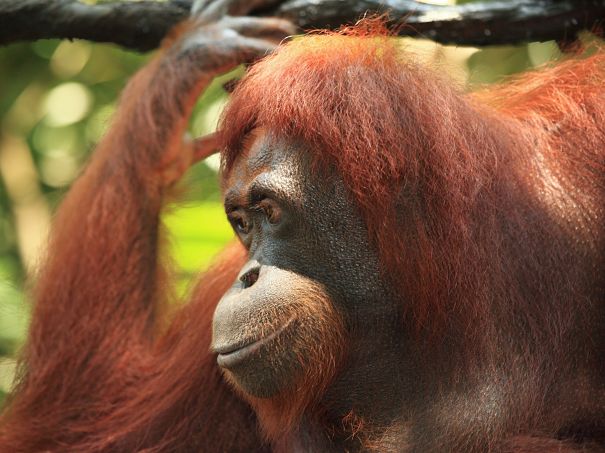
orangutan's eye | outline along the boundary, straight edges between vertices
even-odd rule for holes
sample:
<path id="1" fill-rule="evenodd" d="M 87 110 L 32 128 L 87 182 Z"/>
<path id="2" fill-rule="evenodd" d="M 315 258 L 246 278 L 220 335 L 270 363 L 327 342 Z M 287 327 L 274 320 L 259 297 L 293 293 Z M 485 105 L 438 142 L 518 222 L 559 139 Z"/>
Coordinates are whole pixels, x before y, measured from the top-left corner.
<path id="1" fill-rule="evenodd" d="M 240 211 L 235 211 L 229 214 L 229 219 L 234 229 L 239 236 L 244 236 L 250 233 L 252 225 L 246 216 Z"/>
<path id="2" fill-rule="evenodd" d="M 265 197 L 258 205 L 259 209 L 261 209 L 264 213 L 268 222 L 271 224 L 276 224 L 280 222 L 282 214 L 280 207 L 273 201 Z"/>

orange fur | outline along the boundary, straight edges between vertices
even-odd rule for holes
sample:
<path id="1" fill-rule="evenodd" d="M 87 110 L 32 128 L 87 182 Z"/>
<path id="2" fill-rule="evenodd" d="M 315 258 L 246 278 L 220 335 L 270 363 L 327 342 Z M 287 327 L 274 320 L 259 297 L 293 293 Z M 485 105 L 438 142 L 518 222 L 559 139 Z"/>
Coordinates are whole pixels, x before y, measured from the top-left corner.
<path id="1" fill-rule="evenodd" d="M 385 272 L 400 289 L 409 317 L 418 330 L 431 338 L 448 336 L 448 325 L 464 329 L 471 345 L 482 345 L 481 338 L 489 333 L 492 300 L 525 306 L 521 287 L 509 280 L 516 275 L 509 270 L 525 265 L 546 281 L 544 292 L 536 295 L 535 308 L 546 309 L 552 297 L 573 297 L 575 281 L 563 288 L 559 282 L 569 280 L 560 267 L 544 265 L 562 252 L 541 243 L 547 236 L 558 242 L 559 231 L 549 229 L 540 237 L 526 238 L 524 231 L 548 228 L 548 219 L 539 217 L 545 170 L 535 159 L 537 150 L 556 174 L 567 193 L 583 193 L 586 199 L 586 227 L 594 233 L 592 243 L 587 245 L 593 252 L 604 244 L 599 219 L 603 216 L 604 120 L 605 53 L 531 73 L 481 94 L 461 96 L 448 81 L 419 63 L 383 31 L 379 21 L 338 33 L 319 34 L 291 42 L 252 68 L 236 89 L 223 117 L 224 169 L 227 174 L 247 134 L 254 128 L 265 127 L 280 135 L 300 137 L 319 166 L 335 166 L 362 212 L 371 238 L 380 251 Z M 527 250 L 544 250 L 541 256 L 527 256 Z M 514 244 L 504 255 L 498 247 Z M 534 219 L 522 213 L 534 211 Z M 583 204 L 578 198 L 569 204 Z"/>
<path id="2" fill-rule="evenodd" d="M 494 428 L 522 433 L 530 410 L 537 414 L 562 374 L 573 377 L 577 363 L 596 370 L 592 357 L 574 357 L 568 363 L 533 363 L 529 359 L 564 349 L 571 340 L 586 334 L 570 328 L 578 322 L 591 325 L 588 308 L 602 300 L 605 112 L 605 54 L 529 74 L 500 88 L 464 97 L 429 69 L 417 64 L 376 26 L 370 24 L 338 34 L 319 34 L 291 42 L 254 67 L 237 89 L 223 119 L 224 167 L 226 175 L 240 151 L 241 143 L 253 128 L 264 127 L 283 136 L 302 138 L 318 166 L 332 166 L 338 171 L 367 224 L 370 237 L 380 253 L 383 271 L 398 290 L 419 350 L 428 355 L 437 378 L 470 384 L 482 378 L 471 365 L 497 369 L 505 364 L 527 376 L 525 388 L 514 389 L 508 397 L 526 405 Z M 181 143 L 173 131 L 183 127 L 195 99 L 174 98 L 188 67 L 163 65 L 157 59 L 133 79 L 126 91 L 112 132 L 99 147 L 96 157 L 66 199 L 58 215 L 46 265 L 36 287 L 33 320 L 20 371 L 20 383 L 0 421 L 1 452 L 218 451 L 265 451 L 269 448 L 259 436 L 254 413 L 224 382 L 209 348 L 211 317 L 216 303 L 235 278 L 246 257 L 239 244 L 226 250 L 218 265 L 204 275 L 190 303 L 167 326 L 158 318 L 169 289 L 166 270 L 158 256 L 162 191 L 154 178 L 165 150 Z M 251 402 L 273 439 L 295 429 L 303 411 L 317 408 L 311 392 L 321 393 L 335 371 L 326 366 L 299 382 L 299 398 Z M 373 449 L 400 441 L 406 430 L 387 426 L 380 440 L 362 433 L 370 424 L 351 413 L 342 425 Z M 300 307 L 325 316 L 324 329 L 316 334 L 333 344 L 341 344 L 339 318 L 326 307 L 330 303 L 318 297 Z M 578 450 L 561 441 L 529 437 L 513 439 L 507 447 L 518 452 Z M 474 446 L 477 416 L 472 412 L 462 434 L 455 431 L 464 413 L 442 418 L 454 434 Z M 528 337 L 522 348 L 505 357 L 495 339 L 508 331 Z M 320 346 L 304 364 L 326 359 Z M 456 372 L 441 376 L 442 364 L 456 362 Z M 429 356 L 429 349 L 447 343 L 448 350 Z M 557 403 L 563 410 L 573 406 L 564 400 Z"/>

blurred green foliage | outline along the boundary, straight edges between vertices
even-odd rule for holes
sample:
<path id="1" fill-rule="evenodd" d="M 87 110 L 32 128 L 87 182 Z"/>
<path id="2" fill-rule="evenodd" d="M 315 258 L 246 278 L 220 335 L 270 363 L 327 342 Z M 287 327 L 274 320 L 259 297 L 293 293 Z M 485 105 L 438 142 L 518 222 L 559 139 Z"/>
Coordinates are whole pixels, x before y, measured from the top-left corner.
<path id="1" fill-rule="evenodd" d="M 130 76 L 148 60 L 150 56 L 124 51 L 114 46 L 79 42 L 46 40 L 38 42 L 16 44 L 0 49 L 0 202 L 0 405 L 11 384 L 15 366 L 14 358 L 25 336 L 28 319 L 28 306 L 24 292 L 43 251 L 52 213 L 80 171 L 92 149 L 107 128 L 121 90 Z M 167 210 L 164 219 L 171 236 L 169 249 L 176 262 L 180 288 L 185 288 L 195 273 L 202 269 L 233 235 L 224 217 L 217 182 L 218 161 L 212 158 L 207 162 L 195 166 L 186 177 L 183 201 Z M 460 85 L 470 87 L 497 81 L 503 77 L 543 63 L 558 56 L 558 49 L 555 43 L 531 44 L 523 46 L 482 49 L 443 47 L 428 41 L 404 39 L 406 47 L 431 64 L 445 68 Z M 191 121 L 191 131 L 195 137 L 212 131 L 227 97 L 221 84 L 239 74 L 235 72 L 215 81 L 200 100 Z"/>

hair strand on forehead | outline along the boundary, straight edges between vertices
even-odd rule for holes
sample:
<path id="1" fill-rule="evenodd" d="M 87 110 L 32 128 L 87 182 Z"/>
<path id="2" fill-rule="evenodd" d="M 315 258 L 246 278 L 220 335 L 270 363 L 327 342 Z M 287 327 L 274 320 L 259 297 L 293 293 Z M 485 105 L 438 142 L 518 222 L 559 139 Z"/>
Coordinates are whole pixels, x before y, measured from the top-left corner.
<path id="1" fill-rule="evenodd" d="M 416 62 L 414 56 L 402 48 L 401 41 L 390 36 L 381 19 L 370 19 L 337 32 L 314 33 L 291 41 L 251 68 L 236 89 L 221 121 L 223 172 L 227 174 L 239 154 L 242 140 L 251 130 L 262 126 L 277 135 L 301 139 L 316 164 L 335 168 L 359 208 L 381 258 L 382 268 L 407 302 L 405 310 L 416 330 L 432 336 L 446 334 L 448 325 L 458 320 L 469 328 L 468 338 L 475 338 L 488 316 L 492 299 L 522 301 L 519 285 L 511 284 L 508 270 L 538 263 L 521 264 L 527 246 L 541 238 L 520 238 L 524 230 L 550 228 L 536 213 L 534 193 L 538 191 L 540 172 L 535 163 L 536 150 L 544 150 L 543 156 L 553 162 L 563 155 L 566 163 L 577 153 L 592 153 L 598 163 L 596 142 L 583 151 L 571 145 L 575 140 L 548 132 L 554 124 L 572 120 L 602 136 L 597 116 L 585 113 L 586 109 L 596 112 L 605 74 L 603 54 L 536 71 L 486 92 L 464 95 L 436 71 Z M 503 252 L 499 248 L 507 241 L 520 249 Z M 581 140 L 581 128 L 577 126 L 568 132 Z M 494 266 L 493 254 L 501 254 L 499 266 Z M 569 175 L 583 170 L 567 168 Z M 523 89 L 533 86 L 531 94 Z"/>

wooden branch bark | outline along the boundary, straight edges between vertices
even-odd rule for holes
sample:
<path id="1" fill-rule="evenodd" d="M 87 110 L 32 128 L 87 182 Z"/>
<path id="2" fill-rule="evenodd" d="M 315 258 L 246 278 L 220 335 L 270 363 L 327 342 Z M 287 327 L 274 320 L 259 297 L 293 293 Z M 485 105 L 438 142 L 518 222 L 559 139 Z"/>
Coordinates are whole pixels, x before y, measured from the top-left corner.
<path id="1" fill-rule="evenodd" d="M 410 36 L 423 36 L 445 44 L 452 44 L 477 46 L 553 40 L 562 41 L 573 41 L 580 30 L 593 29 L 605 19 L 605 0 L 514 0 L 482 1 L 452 6 L 437 6 L 410 0 L 359 0 L 351 2 L 340 0 L 289 0 L 277 8 L 277 15 L 290 18 L 303 28 L 332 28 L 353 21 L 368 11 L 388 12 L 394 23 L 400 23 L 404 21 L 409 25 L 401 30 L 400 34 Z M 343 4 L 349 5 L 344 9 Z"/>
<path id="2" fill-rule="evenodd" d="M 303 29 L 316 28 L 333 28 L 355 21 L 368 12 L 388 13 L 393 24 L 407 23 L 401 28 L 400 35 L 422 36 L 444 43 L 472 45 L 512 44 L 520 42 L 554 40 L 573 41 L 580 30 L 597 28 L 605 17 L 605 0 L 516 0 L 482 1 L 457 6 L 435 6 L 413 0 L 287 0 L 271 10 L 257 11 L 258 15 L 272 15 L 289 18 Z M 147 0 L 134 2 L 126 1 L 88 5 L 72 0 L 0 0 L 0 44 L 46 38 L 77 39 L 114 43 L 127 48 L 144 51 L 156 48 L 171 27 L 188 16 L 192 0 L 170 0 L 162 2 Z"/>
<path id="3" fill-rule="evenodd" d="M 177 23 L 188 17 L 192 1 L 182 0 L 172 0 L 165 2 L 158 2 L 151 0 L 136 2 L 124 1 L 91 5 L 83 4 L 76 0 L 0 0 L 0 45 L 18 41 L 30 41 L 47 38 L 72 39 L 84 39 L 97 42 L 114 43 L 127 48 L 140 51 L 147 51 L 158 47 L 163 37 Z"/>

